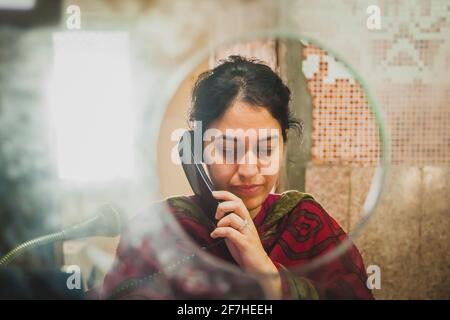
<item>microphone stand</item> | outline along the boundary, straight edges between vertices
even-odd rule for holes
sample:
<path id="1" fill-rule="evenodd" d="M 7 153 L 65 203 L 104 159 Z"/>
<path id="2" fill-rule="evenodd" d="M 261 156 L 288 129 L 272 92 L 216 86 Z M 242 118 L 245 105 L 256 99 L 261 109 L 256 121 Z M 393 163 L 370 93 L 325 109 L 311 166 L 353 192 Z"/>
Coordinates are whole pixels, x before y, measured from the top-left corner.
<path id="1" fill-rule="evenodd" d="M 12 262 L 13 260 L 24 252 L 35 247 L 47 244 L 54 242 L 74 239 L 95 236 L 103 236 L 110 237 L 119 236 L 121 229 L 121 219 L 119 213 L 110 205 L 103 205 L 99 214 L 91 218 L 86 221 L 68 228 L 64 230 L 39 237 L 33 239 L 25 242 L 16 247 L 0 258 L 0 266 L 6 266 Z"/>

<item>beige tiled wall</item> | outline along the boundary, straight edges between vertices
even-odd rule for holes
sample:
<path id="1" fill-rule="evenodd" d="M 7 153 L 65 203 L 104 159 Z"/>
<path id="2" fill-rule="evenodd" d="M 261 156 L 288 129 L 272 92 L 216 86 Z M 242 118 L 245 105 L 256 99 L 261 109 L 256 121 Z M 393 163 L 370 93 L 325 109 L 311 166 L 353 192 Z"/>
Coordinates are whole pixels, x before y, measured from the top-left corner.
<path id="1" fill-rule="evenodd" d="M 345 231 L 349 229 L 349 221 L 350 181 L 350 168 L 346 167 L 326 166 L 312 166 L 307 169 L 305 190 L 313 195 L 316 200 L 327 210 L 332 209 L 332 215 Z"/>
<path id="2" fill-rule="evenodd" d="M 421 209 L 420 232 L 420 248 L 421 278 L 419 282 L 421 291 L 424 297 L 431 298 L 450 298 L 450 207 L 450 166 L 434 166 L 432 167 L 424 167 L 422 175 Z"/>
<path id="3" fill-rule="evenodd" d="M 450 167 L 420 167 L 392 166 L 389 171 L 386 187 L 382 194 L 380 204 L 366 227 L 355 241 L 364 259 L 366 265 L 378 265 L 381 270 L 381 290 L 374 290 L 375 297 L 383 299 L 428 299 L 437 298 L 446 299 L 450 298 L 450 251 L 448 250 L 450 242 L 450 199 L 448 195 L 450 191 Z M 354 227 L 358 220 L 374 170 L 370 167 L 331 167 L 311 166 L 308 170 L 306 188 L 341 225 L 346 231 Z"/>

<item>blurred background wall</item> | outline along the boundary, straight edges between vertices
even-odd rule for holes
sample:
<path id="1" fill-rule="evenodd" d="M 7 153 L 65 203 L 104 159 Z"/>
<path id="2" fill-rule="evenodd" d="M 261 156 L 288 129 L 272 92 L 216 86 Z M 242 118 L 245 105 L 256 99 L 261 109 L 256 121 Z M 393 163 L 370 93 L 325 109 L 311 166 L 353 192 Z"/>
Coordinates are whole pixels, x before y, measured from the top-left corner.
<path id="1" fill-rule="evenodd" d="M 174 128 L 187 127 L 186 114 L 192 86 L 196 77 L 232 52 L 264 60 L 279 73 L 293 90 L 293 108 L 306 125 L 302 143 L 292 138 L 284 177 L 277 189 L 296 188 L 311 193 L 340 224 L 347 231 L 351 231 L 358 220 L 381 150 L 373 117 L 370 111 L 364 85 L 355 79 L 343 60 L 360 76 L 384 114 L 390 140 L 389 172 L 380 203 L 368 226 L 355 241 L 367 264 L 381 267 L 381 288 L 373 293 L 380 299 L 417 299 L 450 298 L 450 79 L 450 4 L 446 1 L 407 0 L 389 1 L 268 1 L 264 0 L 196 1 L 160 1 L 66 0 L 61 2 L 61 19 L 50 26 L 12 27 L 1 26 L 0 35 L 0 136 L 2 180 L 2 234 L 11 233 L 0 245 L 2 253 L 14 244 L 62 225 L 68 225 L 89 216 L 97 206 L 106 201 L 117 201 L 131 216 L 143 202 L 191 192 L 180 167 L 174 167 L 168 159 L 173 145 L 169 134 Z M 89 81 L 104 79 L 102 90 L 87 91 L 96 97 L 98 104 L 90 103 L 89 108 L 109 105 L 134 112 L 141 126 L 140 139 L 134 147 L 142 155 L 139 177 L 153 188 L 140 188 L 125 178 L 104 183 L 59 181 L 46 129 L 48 125 L 45 85 L 58 58 L 55 49 L 59 46 L 53 35 L 58 32 L 78 40 L 58 57 L 71 57 L 80 63 L 78 70 L 69 70 L 82 78 L 80 88 L 74 81 L 67 96 L 62 96 L 61 105 L 71 108 L 70 99 L 77 90 L 89 90 Z M 55 256 L 47 249 L 41 264 L 81 265 L 85 280 L 97 285 L 112 263 L 118 239 L 95 238 L 64 243 L 63 258 L 59 247 Z M 111 90 L 112 86 L 129 87 L 131 82 L 113 82 L 123 76 L 112 59 L 119 57 L 122 64 L 131 61 L 132 89 L 138 92 L 137 103 L 122 104 L 121 90 Z M 79 5 L 82 16 L 82 34 L 66 28 L 67 7 L 72 4 Z M 381 29 L 367 28 L 367 8 L 374 4 L 380 9 Z M 94 123 L 104 130 L 122 128 L 105 117 Z M 289 36 L 291 41 L 268 38 L 274 33 Z M 89 128 L 88 123 L 81 121 L 80 129 Z M 92 102 L 87 95 L 80 105 Z M 92 61 L 96 61 L 102 68 L 96 69 Z M 40 260 L 34 257 L 23 264 Z M 119 155 L 128 151 L 118 150 Z"/>

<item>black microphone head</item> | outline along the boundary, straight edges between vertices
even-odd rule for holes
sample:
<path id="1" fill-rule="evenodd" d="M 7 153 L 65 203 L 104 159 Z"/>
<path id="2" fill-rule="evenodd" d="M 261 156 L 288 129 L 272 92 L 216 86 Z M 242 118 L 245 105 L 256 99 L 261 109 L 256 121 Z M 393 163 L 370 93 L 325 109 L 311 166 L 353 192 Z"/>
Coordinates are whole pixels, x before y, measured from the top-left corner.
<path id="1" fill-rule="evenodd" d="M 120 213 L 113 206 L 109 204 L 105 204 L 100 207 L 96 216 L 93 217 L 84 222 L 78 224 L 74 226 L 68 228 L 63 231 L 65 235 L 65 240 L 96 236 L 113 237 L 120 235 L 122 227 L 122 218 Z"/>

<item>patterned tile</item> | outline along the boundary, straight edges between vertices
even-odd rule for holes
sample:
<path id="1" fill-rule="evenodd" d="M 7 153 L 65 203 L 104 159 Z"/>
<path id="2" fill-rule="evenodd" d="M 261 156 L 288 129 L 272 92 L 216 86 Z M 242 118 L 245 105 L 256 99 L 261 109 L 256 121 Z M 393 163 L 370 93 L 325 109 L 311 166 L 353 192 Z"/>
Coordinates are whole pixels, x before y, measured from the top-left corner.
<path id="1" fill-rule="evenodd" d="M 349 203 L 350 179 L 350 168 L 345 167 L 315 166 L 311 166 L 307 168 L 306 177 L 306 192 L 312 194 L 313 196 L 322 206 L 341 226 L 346 231 L 348 231 L 349 225 L 349 212 L 348 208 Z"/>
<path id="2" fill-rule="evenodd" d="M 420 245 L 420 231 L 419 222 L 421 218 L 421 172 L 419 168 L 413 167 L 391 167 L 387 183 L 387 187 L 384 191 L 379 205 L 374 215 L 360 236 L 355 241 L 364 258 L 366 266 L 371 265 L 378 265 L 381 269 L 381 290 L 374 290 L 375 296 L 380 299 L 412 299 L 423 298 L 418 283 L 421 276 L 419 251 Z"/>
<path id="3" fill-rule="evenodd" d="M 350 231 L 354 229 L 359 223 L 362 212 L 363 206 L 365 202 L 372 180 L 373 176 L 375 172 L 375 168 L 370 166 L 364 167 L 352 167 L 350 175 L 350 204 L 349 227 Z"/>
<path id="4" fill-rule="evenodd" d="M 450 237 L 450 167 L 432 167 L 428 166 L 423 168 L 423 188 L 421 208 L 422 213 L 420 223 L 421 231 L 420 248 L 421 275 L 420 279 L 421 289 L 423 296 L 429 299 L 450 299 L 450 249 L 449 251 Z"/>

